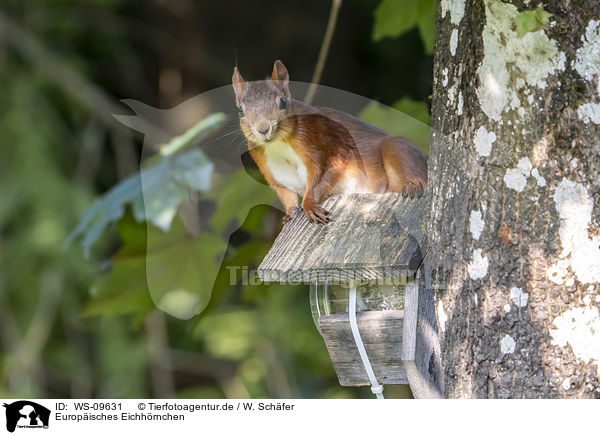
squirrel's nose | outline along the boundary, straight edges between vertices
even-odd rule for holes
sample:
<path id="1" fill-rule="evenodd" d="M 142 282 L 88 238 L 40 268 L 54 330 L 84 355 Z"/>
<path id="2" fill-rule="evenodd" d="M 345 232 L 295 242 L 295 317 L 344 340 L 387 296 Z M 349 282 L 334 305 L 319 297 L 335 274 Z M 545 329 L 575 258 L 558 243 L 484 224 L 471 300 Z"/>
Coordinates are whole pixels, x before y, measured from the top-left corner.
<path id="1" fill-rule="evenodd" d="M 266 120 L 261 120 L 255 124 L 255 128 L 257 133 L 266 137 L 269 133 L 271 130 L 271 123 Z"/>

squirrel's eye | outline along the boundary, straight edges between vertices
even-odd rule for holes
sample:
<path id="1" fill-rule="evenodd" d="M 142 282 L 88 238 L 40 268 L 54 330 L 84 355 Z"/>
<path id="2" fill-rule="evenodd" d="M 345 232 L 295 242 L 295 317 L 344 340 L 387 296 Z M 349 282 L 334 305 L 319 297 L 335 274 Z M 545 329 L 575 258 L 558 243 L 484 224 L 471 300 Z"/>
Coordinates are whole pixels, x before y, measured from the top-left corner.
<path id="1" fill-rule="evenodd" d="M 238 113 L 239 117 L 243 117 L 244 116 L 244 112 L 242 107 L 240 105 L 238 108 Z"/>
<path id="2" fill-rule="evenodd" d="M 287 104 L 285 99 L 283 98 L 282 97 L 279 101 L 279 108 L 280 110 L 284 110 L 286 108 Z"/>

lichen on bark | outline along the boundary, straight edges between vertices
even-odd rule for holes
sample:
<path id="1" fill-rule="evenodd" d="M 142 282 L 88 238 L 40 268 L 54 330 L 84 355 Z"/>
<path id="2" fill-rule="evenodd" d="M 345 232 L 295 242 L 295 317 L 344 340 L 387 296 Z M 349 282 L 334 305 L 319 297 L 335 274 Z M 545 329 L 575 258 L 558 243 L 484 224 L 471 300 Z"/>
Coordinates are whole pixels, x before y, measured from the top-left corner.
<path id="1" fill-rule="evenodd" d="M 585 44 L 596 35 L 589 25 L 600 16 L 600 4 L 590 0 L 575 4 L 566 0 L 545 2 L 544 10 L 552 14 L 546 27 L 518 36 L 511 20 L 523 11 L 536 8 L 521 1 L 467 0 L 458 25 L 438 9 L 432 109 L 432 136 L 429 166 L 426 226 L 438 314 L 446 390 L 448 397 L 600 397 L 599 359 L 592 341 L 600 342 L 598 310 L 600 303 L 600 279 L 592 256 L 600 243 L 600 152 L 598 145 L 599 126 L 578 113 L 578 107 L 599 103 L 597 75 L 580 74 L 576 65 L 593 63 L 597 52 Z M 454 30 L 460 35 L 454 56 L 447 47 Z M 577 219 L 563 209 L 565 194 L 574 201 L 566 210 L 577 210 Z M 577 328 L 570 330 L 565 319 L 576 319 Z M 463 96 L 460 112 L 456 95 Z M 574 185 L 571 194 L 564 189 Z"/>

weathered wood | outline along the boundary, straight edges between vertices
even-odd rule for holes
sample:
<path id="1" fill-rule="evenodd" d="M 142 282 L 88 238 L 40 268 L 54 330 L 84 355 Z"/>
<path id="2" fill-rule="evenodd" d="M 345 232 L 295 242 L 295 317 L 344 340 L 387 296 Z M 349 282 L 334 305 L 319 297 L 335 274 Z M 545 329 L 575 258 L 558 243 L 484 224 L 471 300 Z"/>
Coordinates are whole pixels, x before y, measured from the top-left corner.
<path id="1" fill-rule="evenodd" d="M 378 382 L 382 384 L 409 384 L 415 398 L 443 398 L 443 384 L 437 325 L 436 321 L 432 288 L 429 280 L 419 271 L 420 279 L 408 284 L 405 289 L 404 310 L 386 311 L 369 311 L 357 313 L 357 321 L 360 333 Z M 319 318 L 319 326 L 341 385 L 348 386 L 368 385 L 369 381 L 352 334 L 347 313 L 340 313 Z"/>
<path id="2" fill-rule="evenodd" d="M 309 222 L 301 210 L 297 210 L 276 239 L 273 246 L 259 267 L 258 272 L 261 279 L 268 282 L 312 282 L 318 281 L 342 282 L 357 279 L 399 278 L 415 271 L 422 262 L 422 254 L 417 235 L 421 233 L 423 213 L 422 200 L 407 198 L 397 193 L 383 194 L 365 194 L 333 195 L 324 202 L 323 207 L 331 212 L 332 222 L 326 225 L 320 225 Z"/>
<path id="3" fill-rule="evenodd" d="M 401 359 L 403 336 L 403 325 L 404 311 L 398 310 L 388 311 L 369 311 L 357 313 L 357 322 L 362 339 L 378 382 L 382 384 L 408 384 L 408 379 Z M 369 385 L 369 381 L 362 362 L 351 331 L 347 312 L 324 316 L 319 319 L 319 325 L 341 385 L 346 386 Z"/>
<path id="4" fill-rule="evenodd" d="M 330 211 L 333 221 L 326 225 L 315 225 L 306 219 L 301 210 L 297 210 L 275 241 L 258 270 L 260 278 L 265 281 L 317 283 L 326 281 L 331 284 L 344 282 L 412 277 L 419 271 L 420 279 L 407 281 L 404 310 L 366 311 L 357 314 L 358 327 L 375 375 L 381 384 L 410 384 L 415 398 L 439 398 L 443 394 L 439 345 L 431 280 L 423 277 L 425 253 L 422 249 L 423 200 L 406 198 L 396 193 L 383 194 L 357 194 L 329 197 L 322 206 Z M 370 384 L 369 380 L 352 334 L 347 313 L 338 313 L 318 318 L 319 325 L 341 385 L 349 386 Z"/>
<path id="5" fill-rule="evenodd" d="M 403 334 L 403 347 L 402 358 L 414 398 L 443 398 L 443 381 L 437 323 L 435 314 L 434 295 L 431 285 L 430 274 L 430 269 L 426 261 L 426 266 L 419 270 L 420 279 L 414 284 L 407 285 L 405 299 L 405 311 L 406 315 Z"/>

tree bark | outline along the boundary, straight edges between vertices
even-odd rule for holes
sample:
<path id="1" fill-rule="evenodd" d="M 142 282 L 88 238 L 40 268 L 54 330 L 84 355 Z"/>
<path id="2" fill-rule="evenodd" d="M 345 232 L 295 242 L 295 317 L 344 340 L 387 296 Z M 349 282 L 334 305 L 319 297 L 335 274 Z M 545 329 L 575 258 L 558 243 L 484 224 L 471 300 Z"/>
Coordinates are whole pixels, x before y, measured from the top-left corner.
<path id="1" fill-rule="evenodd" d="M 519 25 L 528 17 L 521 12 L 535 9 L 537 3 L 519 0 L 442 0 L 438 8 L 432 108 L 432 130 L 425 224 L 432 266 L 444 370 L 445 393 L 448 397 L 499 398 L 600 397 L 600 147 L 600 94 L 600 23 L 600 5 L 594 0 L 545 2 L 544 10 L 553 15 L 534 23 L 532 31 L 521 33 Z"/>

